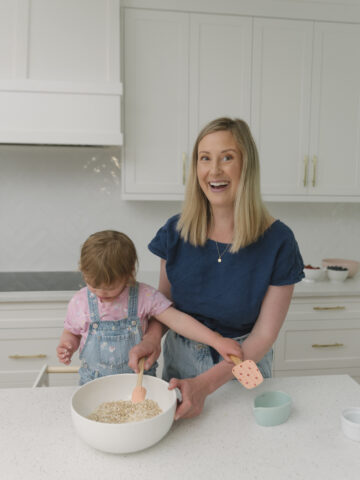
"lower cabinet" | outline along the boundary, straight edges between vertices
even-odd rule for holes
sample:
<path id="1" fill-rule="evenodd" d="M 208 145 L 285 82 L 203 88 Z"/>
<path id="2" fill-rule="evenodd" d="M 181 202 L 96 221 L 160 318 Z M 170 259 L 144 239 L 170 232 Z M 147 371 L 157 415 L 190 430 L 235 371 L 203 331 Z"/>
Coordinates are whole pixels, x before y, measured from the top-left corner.
<path id="1" fill-rule="evenodd" d="M 314 297 L 294 298 L 289 309 L 288 315 L 275 344 L 274 351 L 273 375 L 277 377 L 284 376 L 312 375 L 341 374 L 349 374 L 356 380 L 360 382 L 360 301 L 359 296 L 349 297 L 324 297 Z"/>
<path id="2" fill-rule="evenodd" d="M 0 387 L 31 387 L 45 363 L 50 366 L 60 366 L 56 353 L 56 349 L 63 327 L 68 301 L 39 301 L 13 302 L 0 302 Z M 78 374 L 53 374 L 49 375 L 49 385 L 76 385 L 78 381 Z M 78 354 L 73 356 L 72 365 L 79 365 Z"/>

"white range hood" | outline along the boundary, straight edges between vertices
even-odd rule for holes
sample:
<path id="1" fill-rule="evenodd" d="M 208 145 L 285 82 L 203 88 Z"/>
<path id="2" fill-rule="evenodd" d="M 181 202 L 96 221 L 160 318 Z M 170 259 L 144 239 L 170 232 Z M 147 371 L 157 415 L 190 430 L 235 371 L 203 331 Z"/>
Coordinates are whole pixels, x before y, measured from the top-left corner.
<path id="1" fill-rule="evenodd" d="M 9 144 L 105 145 L 122 145 L 121 120 L 121 107 L 122 85 L 120 81 L 120 9 L 119 0 L 105 0 L 89 4 L 88 0 L 78 0 L 74 3 L 61 0 L 23 0 L 19 2 L 7 2 L 2 6 L 0 18 L 0 37 L 2 48 L 0 59 L 0 143 Z"/>

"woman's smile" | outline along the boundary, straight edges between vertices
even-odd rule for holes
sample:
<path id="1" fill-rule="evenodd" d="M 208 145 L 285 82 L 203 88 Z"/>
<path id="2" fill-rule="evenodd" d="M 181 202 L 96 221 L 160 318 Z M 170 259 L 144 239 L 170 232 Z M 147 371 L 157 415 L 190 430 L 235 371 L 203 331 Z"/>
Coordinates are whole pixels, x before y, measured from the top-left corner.
<path id="1" fill-rule="evenodd" d="M 218 131 L 207 135 L 199 142 L 197 166 L 197 175 L 200 187 L 212 205 L 224 206 L 228 204 L 232 206 L 234 203 L 241 175 L 242 165 L 242 155 L 232 134 L 230 131 Z"/>

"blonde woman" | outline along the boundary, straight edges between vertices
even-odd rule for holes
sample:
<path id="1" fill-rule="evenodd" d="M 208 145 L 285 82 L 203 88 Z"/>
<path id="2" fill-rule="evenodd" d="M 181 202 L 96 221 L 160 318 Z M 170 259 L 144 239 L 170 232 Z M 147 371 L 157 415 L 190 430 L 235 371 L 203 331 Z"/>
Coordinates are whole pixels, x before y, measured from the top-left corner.
<path id="1" fill-rule="evenodd" d="M 174 302 L 176 308 L 191 315 L 209 328 L 227 337 L 235 339 L 242 345 L 242 358 L 256 361 L 264 377 L 271 377 L 272 346 L 286 317 L 294 286 L 303 276 L 303 262 L 293 233 L 287 226 L 269 214 L 261 199 L 259 164 L 257 149 L 247 124 L 240 119 L 219 118 L 206 125 L 200 133 L 195 143 L 185 199 L 181 215 L 170 218 L 149 244 L 149 249 L 161 259 L 159 290 Z M 189 340 L 169 330 L 164 345 L 164 366 L 163 377 L 170 382 L 170 388 L 178 387 L 182 393 L 183 401 L 178 407 L 175 418 L 187 418 L 200 414 L 207 396 L 232 378 L 231 366 L 222 360 L 213 349 Z M 149 353 L 151 362 L 158 353 L 162 330 L 154 321 L 150 326 L 147 338 L 130 352 L 130 365 L 136 368 L 137 358 Z"/>

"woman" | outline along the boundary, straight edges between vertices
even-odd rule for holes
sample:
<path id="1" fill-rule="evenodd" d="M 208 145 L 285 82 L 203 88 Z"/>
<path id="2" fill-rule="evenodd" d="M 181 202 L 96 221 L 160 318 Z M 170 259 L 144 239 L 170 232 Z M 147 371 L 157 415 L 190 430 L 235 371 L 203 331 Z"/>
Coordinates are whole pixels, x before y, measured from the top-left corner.
<path id="1" fill-rule="evenodd" d="M 256 362 L 264 377 L 271 377 L 272 346 L 286 317 L 295 284 L 303 278 L 303 262 L 293 233 L 286 225 L 270 216 L 261 200 L 259 165 L 257 149 L 247 124 L 240 119 L 219 118 L 205 126 L 196 140 L 184 203 L 181 215 L 170 218 L 149 244 L 149 249 L 161 258 L 159 290 L 174 301 L 176 308 L 193 316 L 209 327 L 225 336 L 234 338 L 242 344 L 243 360 L 251 359 Z M 175 418 L 188 418 L 201 413 L 207 396 L 232 378 L 231 366 L 225 363 L 211 348 L 186 339 L 169 330 L 164 345 L 164 379 L 170 381 L 170 389 L 177 387 L 181 390 L 183 401 L 178 407 Z M 147 354 L 147 367 L 151 365 L 160 351 L 161 326 L 153 322 L 145 339 L 131 351 L 129 365 L 137 371 L 137 360 Z"/>

